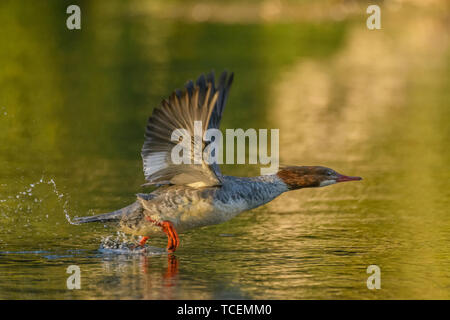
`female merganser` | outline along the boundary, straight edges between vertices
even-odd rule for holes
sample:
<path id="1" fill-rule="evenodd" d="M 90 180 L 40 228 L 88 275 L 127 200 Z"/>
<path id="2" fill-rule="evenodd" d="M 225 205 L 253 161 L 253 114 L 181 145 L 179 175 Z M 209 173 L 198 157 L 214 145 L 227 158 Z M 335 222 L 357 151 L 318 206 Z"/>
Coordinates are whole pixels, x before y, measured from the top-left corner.
<path id="1" fill-rule="evenodd" d="M 218 87 L 214 83 L 215 77 L 213 72 L 205 76 L 201 75 L 195 84 L 190 80 L 186 85 L 184 91 L 177 90 L 167 99 L 162 101 L 160 108 L 156 108 L 148 121 L 142 153 L 144 173 L 148 184 L 160 186 L 150 194 L 137 194 L 137 201 L 126 207 L 110 213 L 87 217 L 74 218 L 74 223 L 101 222 L 119 221 L 122 231 L 142 237 L 138 245 L 143 246 L 150 236 L 164 232 L 168 238 L 167 251 L 174 252 L 180 244 L 178 233 L 191 229 L 226 222 L 240 213 L 266 204 L 286 191 L 304 188 L 321 187 L 345 181 L 361 180 L 362 178 L 341 175 L 332 169 L 320 166 L 294 166 L 282 167 L 276 174 L 253 177 L 238 177 L 222 175 L 217 164 L 208 164 L 204 161 L 200 164 L 174 164 L 171 159 L 171 151 L 177 142 L 171 140 L 172 132 L 183 127 L 194 137 L 194 121 L 201 121 L 204 130 L 212 128 L 218 129 L 233 78 L 233 72 L 229 77 L 226 71 L 221 74 Z M 209 143 L 202 141 L 202 151 Z"/>

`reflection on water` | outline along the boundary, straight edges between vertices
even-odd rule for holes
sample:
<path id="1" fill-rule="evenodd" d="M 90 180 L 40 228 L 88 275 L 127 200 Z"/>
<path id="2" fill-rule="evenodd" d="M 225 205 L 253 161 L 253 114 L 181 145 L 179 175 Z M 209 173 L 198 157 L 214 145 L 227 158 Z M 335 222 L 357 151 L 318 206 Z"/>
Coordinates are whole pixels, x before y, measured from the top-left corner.
<path id="1" fill-rule="evenodd" d="M 365 28 L 365 3 L 340 1 L 306 2 L 208 2 L 110 1 L 108 7 L 92 1 L 81 4 L 86 15 L 80 33 L 64 29 L 65 7 L 59 0 L 27 6 L 11 1 L 0 4 L 1 35 L 0 54 L 0 166 L 0 298 L 171 299 L 218 299 L 222 298 L 281 299 L 339 299 L 450 298 L 450 246 L 448 129 L 450 84 L 448 8 L 444 1 L 421 2 L 393 1 L 382 7 L 382 31 L 370 31 Z M 144 180 L 139 155 L 146 118 L 161 99 L 186 80 L 214 68 L 218 72 L 226 68 L 237 74 L 221 128 L 280 128 L 280 157 L 283 164 L 325 165 L 345 174 L 363 176 L 363 182 L 286 193 L 265 207 L 245 213 L 227 223 L 181 234 L 181 247 L 174 256 L 164 253 L 166 238 L 154 238 L 145 252 L 131 253 L 127 248 L 98 248 L 117 233 L 114 227 L 100 224 L 76 226 L 69 224 L 65 215 L 76 216 L 110 211 L 131 203 Z M 381 267 L 381 290 L 368 291 L 366 268 L 373 263 Z M 80 265 L 82 290 L 66 290 L 67 266 Z M 260 171 L 254 166 L 224 166 L 225 174 L 254 175 Z"/>

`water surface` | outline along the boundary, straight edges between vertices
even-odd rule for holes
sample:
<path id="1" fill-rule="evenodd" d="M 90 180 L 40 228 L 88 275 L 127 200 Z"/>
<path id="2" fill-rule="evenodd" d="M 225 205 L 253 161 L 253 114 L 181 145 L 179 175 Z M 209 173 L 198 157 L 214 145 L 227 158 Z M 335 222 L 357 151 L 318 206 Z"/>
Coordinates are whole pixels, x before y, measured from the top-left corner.
<path id="1" fill-rule="evenodd" d="M 278 11 L 254 1 L 243 4 L 215 4 L 205 11 L 194 2 L 153 3 L 110 1 L 108 6 L 92 2 L 83 3 L 83 28 L 79 33 L 65 29 L 65 4 L 56 1 L 25 6 L 8 0 L 0 5 L 1 36 L 0 49 L 0 262 L 0 299 L 9 299 L 323 299 L 345 299 L 450 298 L 449 132 L 450 64 L 448 12 L 443 2 L 421 8 L 398 4 L 383 8 L 383 30 L 370 31 L 365 28 L 365 6 L 338 7 L 338 17 L 328 10 L 329 1 L 321 5 L 289 2 Z M 119 237 L 115 228 L 101 224 L 76 226 L 69 224 L 66 218 L 110 211 L 132 203 L 144 180 L 139 156 L 147 117 L 165 96 L 202 72 L 234 70 L 235 79 L 221 128 L 280 128 L 280 162 L 295 165 L 325 165 L 345 174 L 364 176 L 364 181 L 287 193 L 266 206 L 247 212 L 224 224 L 191 231 L 181 235 L 181 247 L 173 256 L 159 252 L 167 240 L 153 238 L 149 254 L 98 250 L 106 237 Z M 368 290 L 366 268 L 373 263 L 381 268 L 382 290 Z M 66 268 L 71 265 L 81 267 L 81 290 L 68 290 Z M 222 170 L 227 174 L 250 176 L 259 174 L 259 166 L 226 166 Z"/>

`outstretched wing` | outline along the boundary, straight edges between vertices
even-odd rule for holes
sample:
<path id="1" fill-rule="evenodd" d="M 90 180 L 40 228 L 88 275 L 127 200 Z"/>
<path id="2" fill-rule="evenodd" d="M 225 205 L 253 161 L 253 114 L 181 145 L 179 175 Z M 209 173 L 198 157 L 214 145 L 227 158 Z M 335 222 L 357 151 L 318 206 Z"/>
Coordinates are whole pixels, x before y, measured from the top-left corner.
<path id="1" fill-rule="evenodd" d="M 155 109 L 148 121 L 142 153 L 144 174 L 148 184 L 169 184 L 188 185 L 196 187 L 216 186 L 221 184 L 220 180 L 221 174 L 217 164 L 209 165 L 203 161 L 198 164 L 194 164 L 194 152 L 190 156 L 191 160 L 190 164 L 176 164 L 172 162 L 171 154 L 173 147 L 177 145 L 178 141 L 171 141 L 172 133 L 179 129 L 185 129 L 191 137 L 191 150 L 198 150 L 194 145 L 194 121 L 201 121 L 203 134 L 209 128 L 218 128 L 232 81 L 233 73 L 228 78 L 227 71 L 221 74 L 217 89 L 214 83 L 214 73 L 212 72 L 206 77 L 202 74 L 194 84 L 191 80 L 186 84 L 184 92 L 177 90 L 167 99 L 163 100 L 160 107 Z M 202 154 L 206 144 L 202 138 L 201 145 Z"/>

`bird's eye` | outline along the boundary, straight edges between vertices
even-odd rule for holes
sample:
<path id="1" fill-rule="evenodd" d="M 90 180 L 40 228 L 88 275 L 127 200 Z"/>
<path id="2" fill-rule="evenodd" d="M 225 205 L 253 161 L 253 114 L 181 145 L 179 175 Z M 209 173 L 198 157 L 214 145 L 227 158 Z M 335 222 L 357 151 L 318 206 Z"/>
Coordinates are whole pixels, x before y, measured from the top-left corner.
<path id="1" fill-rule="evenodd" d="M 331 176 L 333 173 L 334 172 L 328 171 L 327 174 L 327 176 Z"/>

